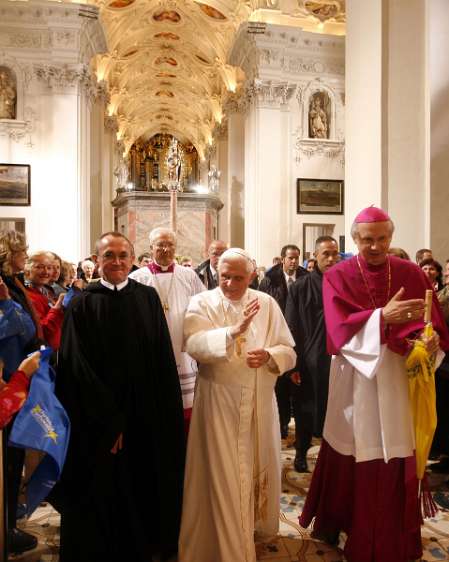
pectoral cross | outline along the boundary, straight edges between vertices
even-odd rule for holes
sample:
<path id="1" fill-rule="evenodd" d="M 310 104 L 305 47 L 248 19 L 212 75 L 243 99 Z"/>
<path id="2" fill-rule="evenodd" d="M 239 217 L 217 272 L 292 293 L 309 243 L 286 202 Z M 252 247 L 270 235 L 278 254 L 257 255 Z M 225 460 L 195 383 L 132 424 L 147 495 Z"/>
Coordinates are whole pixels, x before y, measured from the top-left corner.
<path id="1" fill-rule="evenodd" d="M 163 309 L 166 314 L 170 309 L 168 302 L 164 302 L 163 305 Z"/>
<path id="2" fill-rule="evenodd" d="M 242 345 L 247 341 L 245 337 L 243 336 L 238 336 L 235 341 L 236 349 L 236 355 L 239 357 L 243 356 L 242 355 Z"/>

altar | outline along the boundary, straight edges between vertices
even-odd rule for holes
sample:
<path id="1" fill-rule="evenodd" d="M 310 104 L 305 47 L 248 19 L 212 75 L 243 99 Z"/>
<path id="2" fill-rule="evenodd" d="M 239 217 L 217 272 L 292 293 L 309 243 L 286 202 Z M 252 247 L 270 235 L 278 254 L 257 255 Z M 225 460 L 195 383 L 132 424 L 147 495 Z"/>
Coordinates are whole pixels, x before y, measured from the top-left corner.
<path id="1" fill-rule="evenodd" d="M 135 190 L 129 191 L 124 190 L 118 192 L 116 198 L 111 202 L 114 209 L 114 229 L 128 237 L 134 245 L 136 256 L 149 250 L 148 234 L 153 228 L 160 227 L 170 228 L 170 193 L 166 192 L 140 191 Z M 189 255 L 196 266 L 205 259 L 205 254 L 211 241 L 218 238 L 218 214 L 223 205 L 216 193 L 180 192 L 177 196 L 177 256 Z"/>

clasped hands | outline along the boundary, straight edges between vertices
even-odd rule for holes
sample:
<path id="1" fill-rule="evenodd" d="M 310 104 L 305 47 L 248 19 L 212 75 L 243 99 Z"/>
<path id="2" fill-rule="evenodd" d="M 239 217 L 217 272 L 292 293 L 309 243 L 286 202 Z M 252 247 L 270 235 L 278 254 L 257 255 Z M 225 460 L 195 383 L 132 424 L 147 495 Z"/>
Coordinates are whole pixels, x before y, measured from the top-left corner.
<path id="1" fill-rule="evenodd" d="M 230 327 L 230 335 L 234 340 L 243 335 L 250 325 L 253 319 L 260 310 L 260 305 L 257 297 L 256 298 L 248 302 L 243 311 L 243 315 L 242 319 L 234 325 Z M 249 368 L 259 368 L 268 362 L 270 358 L 270 355 L 264 348 L 257 349 L 248 351 L 246 361 Z"/>
<path id="2" fill-rule="evenodd" d="M 382 310 L 382 316 L 386 325 L 393 324 L 403 324 L 412 320 L 419 320 L 423 318 L 425 309 L 424 299 L 415 299 L 401 300 L 405 291 L 402 286 L 397 293 L 392 297 Z M 422 334 L 421 339 L 426 344 L 426 348 L 429 354 L 437 353 L 439 346 L 439 336 L 435 331 L 430 338 L 425 338 Z"/>

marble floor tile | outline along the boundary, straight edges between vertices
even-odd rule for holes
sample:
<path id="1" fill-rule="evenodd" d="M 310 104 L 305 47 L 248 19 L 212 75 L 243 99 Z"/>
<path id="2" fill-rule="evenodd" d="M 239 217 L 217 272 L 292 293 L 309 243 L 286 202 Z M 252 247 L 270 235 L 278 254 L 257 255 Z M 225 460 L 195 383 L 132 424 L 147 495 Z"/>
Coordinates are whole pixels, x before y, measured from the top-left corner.
<path id="1" fill-rule="evenodd" d="M 283 440 L 281 457 L 282 463 L 282 492 L 280 502 L 280 535 L 269 541 L 256 543 L 257 562 L 343 562 L 344 558 L 341 549 L 344 545 L 345 536 L 341 534 L 340 548 L 332 547 L 311 538 L 309 530 L 301 528 L 298 521 L 311 480 L 311 474 L 298 474 L 292 466 L 295 454 L 293 432 L 291 429 L 288 440 Z M 58 562 L 59 532 L 59 515 L 48 505 L 44 505 L 35 512 L 29 521 L 25 522 L 21 526 L 38 537 L 39 545 L 36 550 L 9 559 L 13 562 Z M 449 562 L 449 509 L 441 509 L 435 517 L 426 521 L 422 529 L 424 554 L 422 562 Z M 309 469 L 314 469 L 319 449 L 319 442 L 314 440 L 314 445 L 308 452 Z M 434 494 L 438 494 L 441 487 L 441 494 L 448 493 L 437 479 L 430 480 Z M 444 505 L 445 495 L 442 499 Z"/>

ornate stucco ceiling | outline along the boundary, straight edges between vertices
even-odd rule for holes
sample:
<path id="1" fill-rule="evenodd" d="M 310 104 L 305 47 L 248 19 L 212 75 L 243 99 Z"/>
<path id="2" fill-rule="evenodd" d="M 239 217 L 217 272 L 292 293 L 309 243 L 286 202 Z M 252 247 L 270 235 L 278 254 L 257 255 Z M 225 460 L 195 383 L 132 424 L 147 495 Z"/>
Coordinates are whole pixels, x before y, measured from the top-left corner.
<path id="1" fill-rule="evenodd" d="M 99 6 L 108 44 L 108 53 L 97 57 L 95 67 L 98 79 L 107 81 L 110 99 L 107 111 L 109 116 L 117 116 L 119 130 L 117 134 L 127 150 L 138 137 L 148 138 L 159 132 L 171 133 L 184 142 L 192 142 L 201 156 L 211 142 L 214 128 L 223 119 L 222 108 L 227 96 L 237 91 L 244 78 L 243 71 L 227 64 L 227 57 L 240 24 L 246 20 L 296 25 L 317 32 L 344 32 L 345 0 L 207 0 L 207 3 L 191 0 L 89 0 Z"/>

